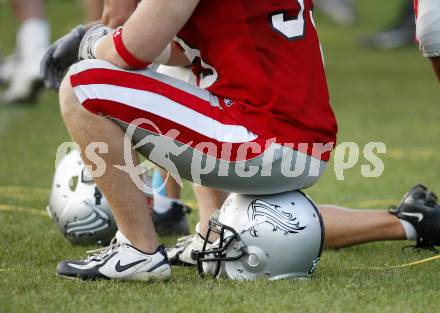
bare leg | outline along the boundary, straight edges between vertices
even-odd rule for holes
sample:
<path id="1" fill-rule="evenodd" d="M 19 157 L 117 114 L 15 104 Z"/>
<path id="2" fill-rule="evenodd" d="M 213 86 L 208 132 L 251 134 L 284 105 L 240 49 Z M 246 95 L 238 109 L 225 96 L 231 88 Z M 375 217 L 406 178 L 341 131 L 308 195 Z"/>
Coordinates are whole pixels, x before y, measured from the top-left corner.
<path id="1" fill-rule="evenodd" d="M 30 18 L 35 18 L 44 19 L 45 17 L 44 10 L 45 8 L 43 0 L 11 0 L 11 5 L 14 12 L 17 18 L 21 23 L 25 21 Z"/>
<path id="2" fill-rule="evenodd" d="M 216 210 L 220 208 L 227 197 L 228 193 L 205 187 L 201 186 L 194 186 L 193 187 L 197 200 L 199 208 L 200 231 L 202 235 L 206 235 L 208 228 L 208 223 L 209 219 L 214 212 Z M 209 239 L 214 239 L 213 237 Z"/>
<path id="3" fill-rule="evenodd" d="M 158 246 L 158 239 L 147 206 L 146 196 L 136 186 L 127 174 L 115 168 L 114 165 L 121 165 L 125 164 L 123 156 L 124 147 L 123 143 L 124 133 L 115 123 L 104 117 L 93 114 L 83 108 L 74 94 L 68 76 L 63 82 L 60 91 L 61 112 L 66 125 L 72 137 L 81 147 L 83 160 L 88 165 L 92 164 L 84 155 L 85 148 L 92 142 L 103 142 L 108 145 L 109 153 L 99 155 L 105 160 L 107 167 L 104 176 L 95 178 L 96 183 L 106 196 L 111 206 L 120 231 L 138 248 L 146 252 L 154 252 Z M 139 161 L 136 153 L 132 152 L 133 160 Z"/>
<path id="4" fill-rule="evenodd" d="M 393 240 L 405 240 L 406 236 L 405 232 L 398 218 L 385 211 L 375 210 L 355 210 L 329 205 L 321 205 L 319 208 L 324 220 L 326 234 L 325 243 L 326 247 L 336 249 L 374 241 Z"/>
<path id="5" fill-rule="evenodd" d="M 180 199 L 181 193 L 181 189 L 179 185 L 176 181 L 176 180 L 169 176 L 167 180 L 166 186 L 166 193 L 167 197 L 174 199 Z M 165 182 L 165 180 L 168 174 L 167 170 L 160 169 L 160 173 Z"/>
<path id="6" fill-rule="evenodd" d="M 49 45 L 50 39 L 50 28 L 48 23 L 45 19 L 45 1 L 41 0 L 9 0 L 15 15 L 20 22 L 20 26 L 16 33 L 16 46 L 13 54 L 2 65 L 0 69 L 0 80 L 8 83 L 8 87 L 0 96 L 0 102 L 12 103 L 19 102 L 32 102 L 35 98 L 39 89 L 41 80 L 40 67 L 40 62 Z"/>

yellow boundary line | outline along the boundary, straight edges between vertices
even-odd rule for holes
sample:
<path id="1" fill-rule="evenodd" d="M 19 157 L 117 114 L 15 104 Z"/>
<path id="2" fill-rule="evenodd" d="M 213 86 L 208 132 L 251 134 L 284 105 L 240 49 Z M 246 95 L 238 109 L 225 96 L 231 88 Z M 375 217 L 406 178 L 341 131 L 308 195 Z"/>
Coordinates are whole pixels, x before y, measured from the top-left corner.
<path id="1" fill-rule="evenodd" d="M 17 206 L 11 205 L 0 204 L 0 212 L 15 212 L 31 214 L 40 216 L 49 217 L 46 211 L 39 209 L 24 207 Z"/>
<path id="2" fill-rule="evenodd" d="M 31 193 L 32 194 L 36 194 L 42 196 L 46 196 L 50 193 L 50 189 L 45 188 L 33 187 L 12 186 L 0 186 L 0 195 L 8 195 L 27 194 Z"/>
<path id="3" fill-rule="evenodd" d="M 365 267 L 355 267 L 351 269 L 358 270 L 373 270 L 377 271 L 388 270 L 401 269 L 426 263 L 434 261 L 440 259 L 440 255 L 436 255 L 436 256 L 431 257 L 412 262 L 399 265 L 389 266 L 379 267 L 381 266 Z"/>
<path id="4" fill-rule="evenodd" d="M 382 208 L 386 208 L 392 205 L 396 205 L 400 203 L 401 200 L 389 199 L 371 199 L 373 200 L 369 200 L 358 202 L 358 203 L 355 207 L 364 209 L 365 208 L 378 208 L 378 207 Z"/>
<path id="5" fill-rule="evenodd" d="M 410 149 L 394 148 L 390 148 L 383 156 L 384 159 L 401 160 L 438 160 L 439 156 L 437 149 L 435 149 L 428 147 L 417 147 Z"/>

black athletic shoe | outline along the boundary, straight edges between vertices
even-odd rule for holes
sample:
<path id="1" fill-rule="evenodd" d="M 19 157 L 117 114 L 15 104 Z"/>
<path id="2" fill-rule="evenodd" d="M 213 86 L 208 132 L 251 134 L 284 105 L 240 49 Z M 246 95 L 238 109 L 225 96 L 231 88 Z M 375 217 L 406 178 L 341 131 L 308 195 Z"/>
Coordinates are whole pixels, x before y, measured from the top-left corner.
<path id="1" fill-rule="evenodd" d="M 424 185 L 416 185 L 405 195 L 400 204 L 396 207 L 392 207 L 388 210 L 391 214 L 395 215 L 400 219 L 407 221 L 413 225 L 417 233 L 417 238 L 416 247 L 419 248 L 434 249 L 434 247 L 440 245 L 440 206 L 437 202 L 438 199 L 436 193 L 430 192 Z"/>
<path id="2" fill-rule="evenodd" d="M 383 50 L 387 50 L 401 48 L 407 46 L 415 46 L 415 33 L 416 29 L 415 22 L 415 17 L 413 7 L 411 3 L 407 2 L 402 9 L 402 13 L 394 23 L 388 28 L 375 34 L 363 38 L 362 43 L 364 46 L 375 49 Z"/>
<path id="3" fill-rule="evenodd" d="M 182 235 L 189 235 L 189 225 L 185 214 L 189 214 L 192 210 L 191 208 L 185 205 L 173 202 L 172 207 L 166 212 L 162 214 L 157 213 L 153 211 L 152 219 L 158 233 L 158 234 L 165 235 L 175 234 Z"/>

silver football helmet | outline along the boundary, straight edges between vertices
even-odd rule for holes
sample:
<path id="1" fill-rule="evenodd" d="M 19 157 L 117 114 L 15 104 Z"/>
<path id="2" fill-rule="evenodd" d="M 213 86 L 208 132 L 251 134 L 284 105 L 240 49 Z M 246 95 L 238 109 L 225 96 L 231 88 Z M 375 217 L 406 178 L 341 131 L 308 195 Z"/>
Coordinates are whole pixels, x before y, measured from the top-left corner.
<path id="1" fill-rule="evenodd" d="M 321 215 L 313 201 L 300 191 L 294 191 L 275 195 L 255 196 L 231 194 L 220 209 L 210 220 L 207 239 L 211 233 L 216 233 L 220 237 L 213 245 L 209 245 L 206 239 L 202 251 L 196 253 L 197 264 L 199 272 L 202 276 L 206 273 L 219 277 L 225 276 L 231 279 L 244 280 L 250 280 L 260 278 L 267 278 L 271 280 L 290 278 L 309 277 L 314 271 L 319 261 L 324 244 L 324 227 Z"/>
<path id="2" fill-rule="evenodd" d="M 74 149 L 61 160 L 56 169 L 51 193 L 49 203 L 47 210 L 50 216 L 55 223 L 62 234 L 71 242 L 77 244 L 106 244 L 113 238 L 117 230 L 116 223 L 111 211 L 111 209 L 106 199 L 97 187 L 85 167 L 78 151 Z"/>

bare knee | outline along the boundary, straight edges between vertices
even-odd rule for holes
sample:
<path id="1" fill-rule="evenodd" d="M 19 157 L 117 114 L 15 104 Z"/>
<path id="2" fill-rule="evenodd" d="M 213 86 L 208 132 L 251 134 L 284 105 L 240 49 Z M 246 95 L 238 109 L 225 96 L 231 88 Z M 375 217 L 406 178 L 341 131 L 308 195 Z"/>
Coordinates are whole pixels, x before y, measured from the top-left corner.
<path id="1" fill-rule="evenodd" d="M 70 77 L 68 74 L 63 80 L 60 87 L 59 92 L 59 97 L 61 116 L 62 114 L 64 121 L 68 121 L 71 117 L 81 106 L 74 92 L 70 82 Z"/>

